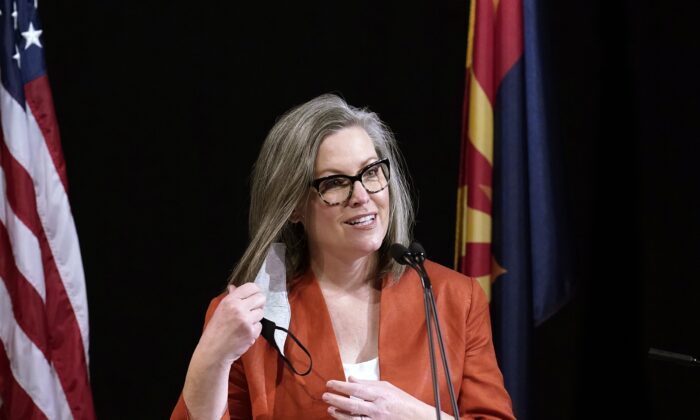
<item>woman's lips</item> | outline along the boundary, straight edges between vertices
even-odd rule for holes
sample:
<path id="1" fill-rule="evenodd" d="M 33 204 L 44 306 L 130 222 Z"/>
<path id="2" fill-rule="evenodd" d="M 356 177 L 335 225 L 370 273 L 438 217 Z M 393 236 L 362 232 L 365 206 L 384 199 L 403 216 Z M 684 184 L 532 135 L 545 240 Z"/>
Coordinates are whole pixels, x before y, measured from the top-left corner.
<path id="1" fill-rule="evenodd" d="M 347 220 L 343 223 L 356 227 L 362 227 L 372 225 L 376 220 L 376 213 L 367 214 L 359 215 Z"/>

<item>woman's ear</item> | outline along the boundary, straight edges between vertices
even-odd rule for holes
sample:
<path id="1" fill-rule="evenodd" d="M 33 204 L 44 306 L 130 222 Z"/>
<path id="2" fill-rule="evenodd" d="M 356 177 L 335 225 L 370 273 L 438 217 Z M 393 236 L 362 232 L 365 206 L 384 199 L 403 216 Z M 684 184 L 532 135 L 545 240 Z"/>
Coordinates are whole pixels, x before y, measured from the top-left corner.
<path id="1" fill-rule="evenodd" d="M 302 222 L 303 224 L 303 217 L 299 209 L 295 209 L 292 213 L 290 217 L 289 216 L 289 221 L 294 224 Z"/>
<path id="2" fill-rule="evenodd" d="M 305 220 L 304 219 L 307 211 L 308 199 L 306 200 L 302 200 L 298 202 L 288 220 L 294 224 L 300 223 L 303 225 Z"/>

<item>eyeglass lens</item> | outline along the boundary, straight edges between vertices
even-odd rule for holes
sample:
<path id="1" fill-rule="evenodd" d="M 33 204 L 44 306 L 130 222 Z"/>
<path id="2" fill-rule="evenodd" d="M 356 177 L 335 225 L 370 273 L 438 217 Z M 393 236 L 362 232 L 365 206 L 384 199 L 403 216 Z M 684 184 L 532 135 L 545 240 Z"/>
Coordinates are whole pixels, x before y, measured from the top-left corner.
<path id="1" fill-rule="evenodd" d="M 328 179 L 321 183 L 318 188 L 320 194 L 323 200 L 330 204 L 337 204 L 346 200 L 350 197 L 352 188 L 354 182 L 350 177 L 339 175 L 339 176 Z M 365 168 L 362 173 L 358 175 L 363 186 L 368 193 L 375 193 L 381 191 L 387 186 L 389 178 L 389 170 L 388 165 L 384 162 L 378 162 Z"/>

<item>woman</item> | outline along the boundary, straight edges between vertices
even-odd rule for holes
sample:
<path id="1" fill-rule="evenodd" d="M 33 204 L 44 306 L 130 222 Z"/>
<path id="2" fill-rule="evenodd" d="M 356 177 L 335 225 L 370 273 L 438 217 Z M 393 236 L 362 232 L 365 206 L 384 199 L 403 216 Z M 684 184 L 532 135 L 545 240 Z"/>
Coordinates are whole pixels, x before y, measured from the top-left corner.
<path id="1" fill-rule="evenodd" d="M 392 243 L 409 244 L 414 215 L 402 162 L 394 137 L 374 113 L 349 106 L 337 96 L 322 95 L 290 111 L 275 124 L 264 143 L 253 172 L 250 215 L 251 243 L 231 276 L 228 291 L 213 300 L 207 312 L 204 331 L 192 357 L 181 397 L 171 418 L 328 418 L 435 418 L 435 412 L 424 319 L 422 289 L 417 275 L 393 261 L 387 250 Z M 462 417 L 512 418 L 511 406 L 493 351 L 487 301 L 476 281 L 429 261 L 425 265 L 430 275 L 441 319 L 453 384 Z M 296 375 L 270 343 L 259 339 L 266 296 L 252 281 L 258 273 L 273 242 L 285 243 L 288 298 L 291 311 L 289 329 L 308 349 L 314 364 L 309 376 Z M 302 371 L 308 366 L 308 356 L 288 339 L 282 351 L 291 365 Z M 443 418 L 451 411 L 444 374 L 439 373 Z"/>

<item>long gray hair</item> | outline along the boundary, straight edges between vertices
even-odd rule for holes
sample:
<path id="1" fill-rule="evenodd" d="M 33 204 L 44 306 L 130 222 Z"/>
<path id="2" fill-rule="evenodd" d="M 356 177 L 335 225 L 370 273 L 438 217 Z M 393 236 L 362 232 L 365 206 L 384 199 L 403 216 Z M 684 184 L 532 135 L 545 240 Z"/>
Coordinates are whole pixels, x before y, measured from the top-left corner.
<path id="1" fill-rule="evenodd" d="M 391 175 L 389 183 L 390 213 L 388 230 L 378 253 L 378 258 L 373 280 L 378 281 L 390 272 L 396 280 L 403 274 L 404 267 L 394 262 L 388 252 L 390 244 L 398 242 L 406 245 L 411 241 L 414 218 L 414 211 L 404 162 L 393 135 L 374 112 L 353 107 L 336 95 L 326 94 L 315 98 L 291 110 L 281 117 L 272 128 L 263 145 L 253 170 L 249 219 L 250 242 L 243 256 L 234 269 L 229 279 L 230 284 L 240 285 L 254 280 L 273 242 L 283 242 L 286 247 L 286 265 L 288 282 L 304 273 L 309 268 L 309 248 L 302 223 L 293 223 L 289 220 L 294 210 L 304 205 L 309 195 L 310 184 L 313 179 L 315 161 L 321 142 L 328 136 L 348 127 L 361 127 L 368 133 L 379 157 L 390 159 Z"/>

